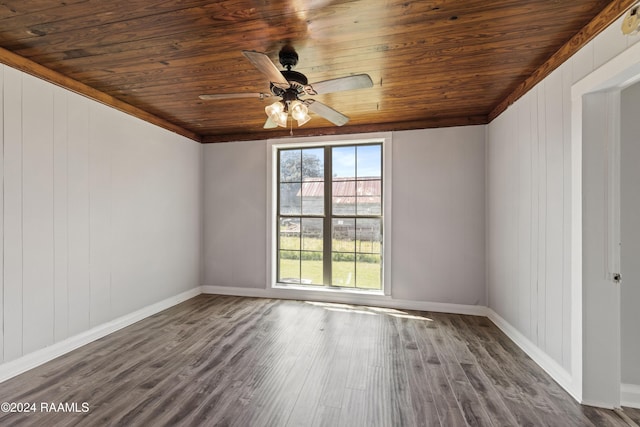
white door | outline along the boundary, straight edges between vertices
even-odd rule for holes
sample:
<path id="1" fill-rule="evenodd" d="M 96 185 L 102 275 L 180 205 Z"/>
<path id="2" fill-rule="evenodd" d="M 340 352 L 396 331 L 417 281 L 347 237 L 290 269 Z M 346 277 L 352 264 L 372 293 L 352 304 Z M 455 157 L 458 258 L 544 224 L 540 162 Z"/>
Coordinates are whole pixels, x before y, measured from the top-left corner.
<path id="1" fill-rule="evenodd" d="M 640 83 L 636 83 L 621 92 L 621 162 L 620 166 L 621 200 L 620 216 L 621 220 L 621 274 L 622 278 L 621 289 L 621 400 L 622 406 L 640 407 L 640 240 Z"/>

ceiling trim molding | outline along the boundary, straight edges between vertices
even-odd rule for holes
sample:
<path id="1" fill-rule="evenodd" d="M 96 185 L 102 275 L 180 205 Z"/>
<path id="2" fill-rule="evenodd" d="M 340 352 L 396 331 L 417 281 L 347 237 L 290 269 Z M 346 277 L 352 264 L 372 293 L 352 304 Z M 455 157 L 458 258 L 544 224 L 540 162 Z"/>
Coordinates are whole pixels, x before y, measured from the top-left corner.
<path id="1" fill-rule="evenodd" d="M 0 62 L 6 65 L 81 95 L 135 117 L 198 142 L 201 142 L 201 137 L 197 134 L 156 116 L 78 81 L 70 78 L 30 60 L 5 49 L 0 47 Z"/>
<path id="2" fill-rule="evenodd" d="M 521 83 L 488 114 L 489 122 L 494 119 L 541 81 L 606 28 L 621 16 L 631 7 L 639 1 L 637 0 L 613 0 L 592 20 L 575 35 L 526 79 Z"/>
<path id="3" fill-rule="evenodd" d="M 477 125 L 483 125 L 488 123 L 488 119 L 486 115 L 476 115 L 464 117 L 434 117 L 421 120 L 392 123 L 382 123 L 374 125 L 356 125 L 340 127 L 336 126 L 332 127 L 316 128 L 294 128 L 292 136 L 289 129 L 267 131 L 230 134 L 206 135 L 202 137 L 202 143 L 210 143 L 233 142 L 293 137 L 311 137 L 322 136 L 343 135 L 359 133 L 368 133 L 423 129 L 449 127 Z"/>

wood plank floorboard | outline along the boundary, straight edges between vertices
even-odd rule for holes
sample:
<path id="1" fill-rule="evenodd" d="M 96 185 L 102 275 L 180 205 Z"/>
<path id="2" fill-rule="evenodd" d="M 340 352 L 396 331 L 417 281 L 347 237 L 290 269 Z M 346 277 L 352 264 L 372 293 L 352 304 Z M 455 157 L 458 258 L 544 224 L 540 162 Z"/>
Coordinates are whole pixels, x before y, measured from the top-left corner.
<path id="1" fill-rule="evenodd" d="M 637 424 L 640 425 L 640 410 L 639 408 L 635 408 L 623 407 L 623 412 L 632 420 Z"/>
<path id="2" fill-rule="evenodd" d="M 334 304 L 224 296 L 200 295 L 69 353 L 50 362 L 0 384 L 0 402 L 36 403 L 36 413 L 0 413 L 0 426 L 7 426 L 333 426 L 560 426 L 627 426 L 615 412 L 579 405 L 487 318 Z M 43 412 L 41 404 L 77 404 L 77 412 Z M 624 412 L 639 423 L 640 410 L 625 408 Z M 82 402 L 89 404 L 88 412 L 82 412 Z"/>

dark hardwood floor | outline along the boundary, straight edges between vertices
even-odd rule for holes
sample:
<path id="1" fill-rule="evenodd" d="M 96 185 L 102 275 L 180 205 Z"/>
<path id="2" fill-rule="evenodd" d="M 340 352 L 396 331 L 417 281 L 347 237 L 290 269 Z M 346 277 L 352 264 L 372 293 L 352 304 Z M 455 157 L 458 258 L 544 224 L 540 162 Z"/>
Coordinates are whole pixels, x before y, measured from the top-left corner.
<path id="1" fill-rule="evenodd" d="M 640 425 L 640 409 L 635 408 L 623 407 L 623 412 L 634 422 L 639 425 Z"/>
<path id="2" fill-rule="evenodd" d="M 0 413 L 0 425 L 87 426 L 117 425 L 128 426 L 449 426 L 627 426 L 613 411 L 580 406 L 525 354 L 486 318 L 293 301 L 201 295 L 0 384 L 0 402 L 37 403 L 37 413 Z M 76 412 L 41 412 L 43 402 L 59 410 L 59 403 L 77 404 Z"/>

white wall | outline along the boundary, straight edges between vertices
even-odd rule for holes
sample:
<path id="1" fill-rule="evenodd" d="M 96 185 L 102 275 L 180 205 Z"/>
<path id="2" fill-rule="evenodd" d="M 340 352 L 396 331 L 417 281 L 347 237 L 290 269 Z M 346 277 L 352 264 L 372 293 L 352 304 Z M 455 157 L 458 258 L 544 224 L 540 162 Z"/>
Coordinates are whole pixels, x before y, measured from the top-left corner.
<path id="1" fill-rule="evenodd" d="M 393 157 L 392 276 L 392 295 L 398 299 L 442 302 L 473 305 L 485 305 L 485 210 L 484 167 L 485 135 L 484 126 L 464 127 L 399 132 L 393 133 Z"/>
<path id="2" fill-rule="evenodd" d="M 398 132 L 393 133 L 392 198 L 392 237 L 391 291 L 394 299 L 474 305 L 485 305 L 484 257 L 484 126 Z M 204 147 L 205 200 L 204 285 L 243 288 L 266 288 L 267 246 L 265 238 L 267 231 L 267 162 L 268 152 L 265 141 L 210 144 Z"/>
<path id="3" fill-rule="evenodd" d="M 504 319 L 535 346 L 567 372 L 571 372 L 571 250 L 571 86 L 576 82 L 636 42 L 639 37 L 629 38 L 622 36 L 618 20 L 488 125 L 487 156 L 487 210 L 488 220 L 487 237 L 488 243 L 487 256 L 489 307 Z"/>
<path id="4" fill-rule="evenodd" d="M 622 91 L 621 98 L 621 237 L 621 274 L 623 279 L 621 289 L 621 375 L 622 383 L 640 385 L 640 262 L 640 195 L 640 170 L 637 166 L 640 162 L 640 97 L 640 82 Z"/>
<path id="5" fill-rule="evenodd" d="M 0 106 L 0 142 L 3 148 L 0 160 L 2 245 L 0 285 L 0 317 L 2 324 L 0 339 L 0 362 L 7 362 L 48 346 L 120 316 L 199 286 L 201 215 L 201 146 L 197 143 L 5 66 L 0 66 L 0 88 L 3 100 Z"/>
<path id="6" fill-rule="evenodd" d="M 570 86 L 567 82 L 570 68 L 562 66 L 488 126 L 487 164 L 488 251 L 487 255 L 489 307 L 539 347 L 568 369 L 570 360 L 569 311 L 570 303 L 569 254 L 563 249 L 569 245 L 570 217 L 570 155 L 570 140 L 562 124 L 565 119 L 569 124 L 570 110 L 564 101 L 570 98 L 567 93 Z"/>
<path id="7" fill-rule="evenodd" d="M 203 284 L 211 286 L 222 286 L 260 288 L 265 288 L 267 274 L 266 255 L 267 212 L 266 207 L 267 173 L 267 156 L 266 141 L 250 141 L 234 143 L 210 144 L 204 146 L 204 277 Z"/>

